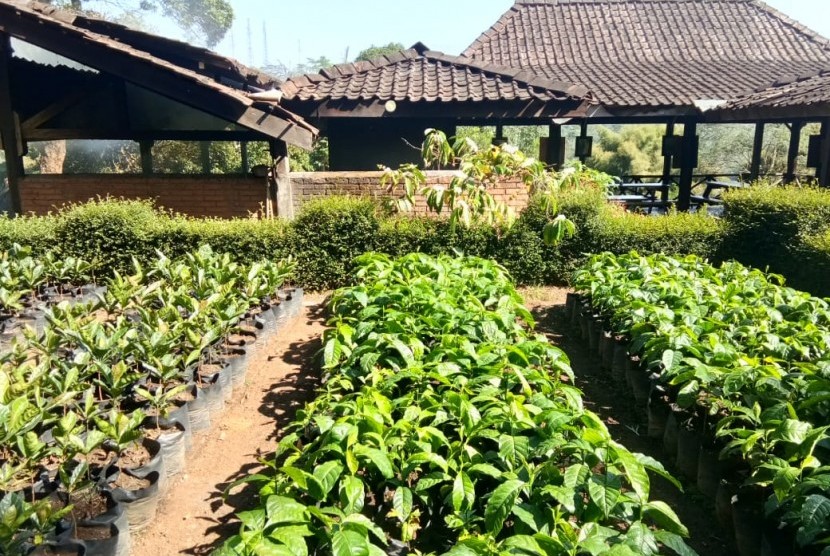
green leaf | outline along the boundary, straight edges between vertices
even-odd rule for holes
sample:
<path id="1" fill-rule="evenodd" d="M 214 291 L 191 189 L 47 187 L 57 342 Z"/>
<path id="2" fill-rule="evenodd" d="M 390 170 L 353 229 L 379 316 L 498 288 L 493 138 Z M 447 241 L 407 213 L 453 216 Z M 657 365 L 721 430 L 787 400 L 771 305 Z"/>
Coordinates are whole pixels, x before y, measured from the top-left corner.
<path id="1" fill-rule="evenodd" d="M 648 474 L 644 465 L 625 448 L 619 444 L 613 443 L 613 449 L 618 461 L 625 471 L 626 477 L 634 490 L 643 502 L 648 500 L 650 489 L 650 480 Z"/>
<path id="2" fill-rule="evenodd" d="M 269 497 L 266 501 L 266 510 L 269 524 L 300 523 L 307 521 L 306 513 L 306 506 L 290 498 L 275 495 Z"/>
<path id="3" fill-rule="evenodd" d="M 340 496 L 344 513 L 348 514 L 355 513 L 359 513 L 363 508 L 365 500 L 364 485 L 360 479 L 354 476 L 344 476 L 341 481 Z"/>
<path id="4" fill-rule="evenodd" d="M 396 490 L 393 497 L 393 508 L 394 508 L 398 518 L 402 523 L 406 522 L 412 512 L 413 500 L 412 492 L 409 488 L 400 486 Z"/>
<path id="5" fill-rule="evenodd" d="M 658 542 L 670 549 L 679 556 L 699 556 L 696 552 L 686 544 L 682 537 L 676 534 L 662 530 L 656 530 L 654 535 Z"/>
<path id="6" fill-rule="evenodd" d="M 644 505 L 644 514 L 652 520 L 658 526 L 670 532 L 684 537 L 688 537 L 688 531 L 675 513 L 665 502 L 659 501 L 652 501 Z"/>
<path id="7" fill-rule="evenodd" d="M 309 490 L 311 495 L 318 500 L 322 501 L 325 500 L 331 490 L 337 482 L 343 470 L 343 466 L 339 462 L 331 461 L 318 466 L 314 471 L 314 478 L 317 479 L 309 484 Z"/>
<path id="8" fill-rule="evenodd" d="M 609 474 L 603 475 L 593 475 L 587 486 L 592 502 L 600 509 L 605 519 L 609 518 L 620 499 L 621 495 L 621 487 L 619 478 Z"/>
<path id="9" fill-rule="evenodd" d="M 453 509 L 457 512 L 466 507 L 470 507 L 474 501 L 475 497 L 475 493 L 474 486 L 469 476 L 462 471 L 457 475 L 453 485 L 452 498 Z"/>
<path id="10" fill-rule="evenodd" d="M 332 536 L 332 552 L 333 556 L 369 556 L 369 542 L 367 536 L 351 530 L 342 530 L 335 532 Z"/>
<path id="11" fill-rule="evenodd" d="M 355 454 L 364 458 L 374 465 L 384 478 L 391 479 L 394 475 L 394 470 L 391 462 L 386 452 L 374 448 L 370 448 L 360 445 L 355 445 L 354 450 Z"/>
<path id="12" fill-rule="evenodd" d="M 507 517 L 511 512 L 521 490 L 525 484 L 523 481 L 513 479 L 506 481 L 497 487 L 489 499 L 484 513 L 486 530 L 496 536 L 501 530 Z"/>
<path id="13" fill-rule="evenodd" d="M 278 541 L 288 547 L 294 556 L 307 556 L 308 550 L 304 537 L 312 536 L 313 534 L 308 527 L 304 526 L 291 525 L 279 527 L 269 533 L 268 537 Z"/>

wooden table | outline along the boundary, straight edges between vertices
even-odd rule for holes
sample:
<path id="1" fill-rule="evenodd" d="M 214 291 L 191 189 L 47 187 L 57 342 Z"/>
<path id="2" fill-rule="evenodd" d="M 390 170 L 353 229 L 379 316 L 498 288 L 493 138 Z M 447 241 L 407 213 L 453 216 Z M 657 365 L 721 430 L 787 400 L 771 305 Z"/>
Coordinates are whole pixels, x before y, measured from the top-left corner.
<path id="1" fill-rule="evenodd" d="M 718 197 L 712 197 L 711 194 L 715 191 L 734 189 L 738 189 L 746 187 L 745 185 L 739 182 L 727 182 L 711 180 L 705 182 L 706 188 L 702 196 L 692 196 L 691 200 L 699 204 L 722 205 L 723 201 Z"/>

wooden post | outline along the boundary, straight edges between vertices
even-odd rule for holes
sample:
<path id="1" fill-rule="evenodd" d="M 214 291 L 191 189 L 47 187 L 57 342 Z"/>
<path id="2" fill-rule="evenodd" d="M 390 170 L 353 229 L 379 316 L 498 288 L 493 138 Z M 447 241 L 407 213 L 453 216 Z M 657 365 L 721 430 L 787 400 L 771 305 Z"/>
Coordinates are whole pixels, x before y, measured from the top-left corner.
<path id="1" fill-rule="evenodd" d="M 587 119 L 583 119 L 580 125 L 580 138 L 588 138 L 588 123 Z M 580 162 L 584 164 L 588 157 L 584 155 L 580 155 L 579 158 Z"/>
<path id="2" fill-rule="evenodd" d="M 819 165 L 817 169 L 817 176 L 820 186 L 825 187 L 830 187 L 830 119 L 826 119 L 822 122 L 821 131 L 821 139 Z"/>
<path id="3" fill-rule="evenodd" d="M 753 182 L 759 179 L 761 171 L 762 154 L 765 126 L 765 122 L 758 122 L 756 124 L 752 155 L 750 169 L 750 178 Z"/>
<path id="4" fill-rule="evenodd" d="M 677 203 L 678 210 L 685 211 L 689 210 L 691 202 L 691 192 L 693 179 L 694 169 L 696 165 L 697 153 L 697 124 L 696 120 L 688 120 L 684 122 L 684 133 L 681 148 L 681 157 L 679 184 L 679 193 Z"/>
<path id="5" fill-rule="evenodd" d="M 804 123 L 796 121 L 790 125 L 791 134 L 787 158 L 787 165 L 786 172 L 784 176 L 784 183 L 787 184 L 792 183 L 795 179 L 796 173 L 797 159 L 800 145 L 801 133 Z"/>
<path id="6" fill-rule="evenodd" d="M 12 53 L 9 34 L 2 33 L 0 37 L 0 132 L 6 163 L 6 174 L 13 213 L 19 216 L 22 212 L 22 205 L 20 191 L 20 184 L 24 174 L 24 169 L 22 160 L 23 148 L 19 119 L 13 110 L 10 85 L 10 78 L 9 63 Z"/>
<path id="7" fill-rule="evenodd" d="M 153 175 L 153 160 L 152 149 L 154 142 L 152 141 L 139 141 L 142 175 Z"/>
<path id="8" fill-rule="evenodd" d="M 272 174 L 276 188 L 276 215 L 282 218 L 290 219 L 294 219 L 293 188 L 290 177 L 290 162 L 286 143 L 281 141 L 275 141 L 271 143 L 271 152 L 274 162 Z"/>
<path id="9" fill-rule="evenodd" d="M 250 164 L 248 146 L 248 142 L 243 140 L 240 144 L 241 161 L 242 171 L 243 174 L 248 175 L 250 172 Z"/>
<path id="10" fill-rule="evenodd" d="M 563 164 L 564 156 L 564 149 L 561 125 L 555 124 L 550 124 L 548 137 L 546 158 L 548 164 L 555 170 L 560 170 Z"/>
<path id="11" fill-rule="evenodd" d="M 200 142 L 200 154 L 202 170 L 203 174 L 211 174 L 210 148 L 211 143 L 207 141 Z"/>
<path id="12" fill-rule="evenodd" d="M 672 167 L 672 154 L 667 151 L 664 155 L 664 163 L 662 176 L 661 180 L 663 184 L 663 188 L 661 190 L 661 200 L 665 202 L 669 201 L 669 185 L 671 181 Z M 665 137 L 673 137 L 675 128 L 674 122 L 669 122 L 666 125 Z"/>

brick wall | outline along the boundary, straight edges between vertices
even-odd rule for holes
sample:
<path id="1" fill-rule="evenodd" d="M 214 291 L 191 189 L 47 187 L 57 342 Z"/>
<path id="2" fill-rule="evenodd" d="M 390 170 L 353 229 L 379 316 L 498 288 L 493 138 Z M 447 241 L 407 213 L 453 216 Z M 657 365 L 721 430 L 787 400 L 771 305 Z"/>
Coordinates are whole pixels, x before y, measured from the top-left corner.
<path id="1" fill-rule="evenodd" d="M 146 176 L 109 174 L 111 175 L 28 175 L 21 182 L 21 202 L 24 213 L 44 214 L 70 202 L 84 202 L 99 196 L 154 199 L 159 206 L 192 216 L 204 216 L 225 218 L 244 217 L 259 213 L 266 200 L 266 187 L 263 179 L 240 176 Z"/>
<path id="2" fill-rule="evenodd" d="M 295 173 L 291 174 L 295 212 L 306 202 L 318 198 L 333 195 L 341 195 L 370 196 L 376 198 L 387 198 L 391 196 L 381 185 L 382 172 L 373 171 L 371 172 L 329 172 Z M 505 202 L 518 211 L 526 207 L 529 200 L 527 188 L 521 181 L 504 183 L 502 188 L 495 188 L 490 190 L 496 199 Z M 427 176 L 427 183 L 431 185 L 449 184 L 454 174 L 450 171 L 428 171 Z M 416 197 L 414 212 L 418 214 L 425 214 L 427 210 L 425 199 Z"/>
<path id="3" fill-rule="evenodd" d="M 188 215 L 226 218 L 245 217 L 260 213 L 266 199 L 264 179 L 239 176 L 146 176 L 109 174 L 105 175 L 32 175 L 24 177 L 21 184 L 21 200 L 24 213 L 44 214 L 72 202 L 84 202 L 99 196 L 154 199 L 158 206 Z M 323 172 L 291 174 L 295 212 L 307 201 L 322 197 L 339 194 L 385 198 L 390 196 L 380 184 L 382 172 Z M 491 191 L 496 198 L 507 203 L 518 211 L 527 205 L 528 195 L 525 185 L 520 182 L 512 182 Z M 454 173 L 446 171 L 427 171 L 428 184 L 449 184 Z M 425 198 L 417 198 L 414 213 L 427 214 Z"/>

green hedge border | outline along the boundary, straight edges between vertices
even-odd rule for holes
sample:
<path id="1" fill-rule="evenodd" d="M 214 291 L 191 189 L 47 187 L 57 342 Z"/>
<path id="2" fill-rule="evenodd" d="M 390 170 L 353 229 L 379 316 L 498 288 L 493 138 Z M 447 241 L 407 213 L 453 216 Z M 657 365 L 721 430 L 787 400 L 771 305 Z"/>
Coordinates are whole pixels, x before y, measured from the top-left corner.
<path id="1" fill-rule="evenodd" d="M 775 188 L 762 185 L 731 193 L 725 200 L 725 218 L 717 219 L 704 214 L 680 213 L 657 217 L 627 213 L 605 202 L 603 192 L 593 189 L 571 189 L 560 194 L 560 210 L 576 222 L 577 234 L 556 247 L 545 246 L 540 238 L 547 216 L 540 200 L 533 200 L 510 231 L 501 234 L 488 227 L 451 230 L 447 222 L 433 218 L 388 215 L 371 199 L 352 197 L 331 197 L 307 203 L 294 221 L 241 219 L 231 220 L 188 218 L 155 209 L 149 201 L 103 199 L 72 206 L 47 217 L 0 218 L 0 248 L 6 249 L 15 243 L 31 245 L 36 252 L 50 249 L 95 261 L 100 275 L 129 271 L 133 257 L 145 262 L 159 250 L 176 256 L 206 243 L 218 250 L 233 253 L 241 260 L 293 256 L 299 264 L 295 281 L 311 290 L 332 289 L 349 283 L 353 257 L 371 250 L 397 256 L 416 251 L 433 255 L 458 252 L 495 259 L 505 265 L 519 285 L 568 284 L 571 274 L 591 253 L 607 252 L 623 254 L 635 249 L 641 253 L 694 254 L 716 262 L 735 258 L 743 263 L 785 275 L 795 287 L 830 297 L 830 191 L 810 188 Z"/>

